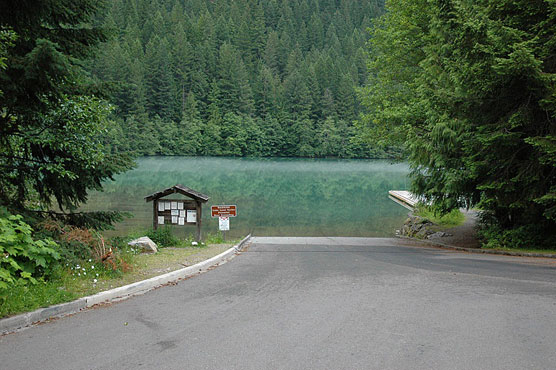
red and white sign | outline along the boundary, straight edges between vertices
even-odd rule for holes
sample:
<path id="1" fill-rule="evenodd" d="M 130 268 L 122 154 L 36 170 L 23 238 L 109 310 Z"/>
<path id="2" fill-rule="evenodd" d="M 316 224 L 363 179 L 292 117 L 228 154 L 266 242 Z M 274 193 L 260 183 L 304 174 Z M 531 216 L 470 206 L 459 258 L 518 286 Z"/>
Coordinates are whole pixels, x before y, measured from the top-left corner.
<path id="1" fill-rule="evenodd" d="M 236 205 L 213 205 L 215 206 L 211 206 L 211 216 L 214 217 L 236 217 L 237 215 L 237 209 Z"/>

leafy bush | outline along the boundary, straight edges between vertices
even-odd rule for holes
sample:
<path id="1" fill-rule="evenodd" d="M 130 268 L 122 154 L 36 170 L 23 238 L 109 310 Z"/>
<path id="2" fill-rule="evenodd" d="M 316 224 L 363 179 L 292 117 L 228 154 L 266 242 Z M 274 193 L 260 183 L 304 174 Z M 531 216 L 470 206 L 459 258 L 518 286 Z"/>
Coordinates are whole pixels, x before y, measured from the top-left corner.
<path id="1" fill-rule="evenodd" d="M 527 249 L 531 250 L 556 249 L 556 233 L 547 233 L 545 229 L 540 225 L 526 225 L 510 229 L 503 229 L 490 214 L 484 212 L 481 216 L 479 226 L 478 235 L 481 240 L 483 248 L 496 249 Z"/>
<path id="2" fill-rule="evenodd" d="M 22 217 L 18 215 L 12 215 L 5 217 L 0 217 L 0 290 L 5 289 L 15 284 L 24 284 L 28 282 L 35 283 L 37 278 L 44 277 L 49 275 L 60 256 L 56 250 L 58 245 L 51 239 L 33 240 L 31 226 L 22 221 Z"/>
<path id="3" fill-rule="evenodd" d="M 37 225 L 41 230 L 40 232 L 56 240 L 59 246 L 59 251 L 64 261 L 73 264 L 92 257 L 91 248 L 91 244 L 93 240 L 92 234 L 86 229 L 82 229 L 72 226 L 63 224 L 62 222 L 51 219 L 47 219 Z"/>
<path id="4" fill-rule="evenodd" d="M 163 227 L 156 230 L 151 229 L 147 232 L 147 236 L 160 247 L 168 247 L 175 246 L 180 243 L 180 240 L 172 234 L 172 229 L 169 227 Z"/>
<path id="5" fill-rule="evenodd" d="M 102 263 L 105 267 L 115 271 L 120 271 L 124 272 L 132 269 L 121 257 L 117 248 L 113 248 L 111 244 L 106 242 L 99 232 L 64 224 L 58 221 L 50 220 L 46 220 L 40 224 L 44 230 L 50 233 L 59 243 L 62 255 L 67 263 L 72 265 L 91 259 L 98 263 Z"/>

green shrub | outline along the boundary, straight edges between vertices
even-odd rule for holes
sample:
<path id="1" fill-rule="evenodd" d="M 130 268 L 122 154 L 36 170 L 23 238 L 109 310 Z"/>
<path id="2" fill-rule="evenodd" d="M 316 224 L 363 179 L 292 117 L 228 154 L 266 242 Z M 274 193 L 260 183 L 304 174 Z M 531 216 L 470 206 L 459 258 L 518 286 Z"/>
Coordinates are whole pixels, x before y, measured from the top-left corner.
<path id="1" fill-rule="evenodd" d="M 204 239 L 204 243 L 209 244 L 221 244 L 226 243 L 226 242 L 223 237 L 222 233 L 216 232 L 218 233 L 210 233 L 206 235 Z M 227 241 L 228 243 L 231 241 Z"/>
<path id="2" fill-rule="evenodd" d="M 22 221 L 22 217 L 18 215 L 13 216 L 0 217 L 0 291 L 16 284 L 24 284 L 28 282 L 35 283 L 37 278 L 46 277 L 51 273 L 53 267 L 60 258 L 59 254 L 56 250 L 58 246 L 55 242 L 49 239 L 37 240 L 33 240 L 32 235 L 33 230 L 29 225 Z"/>
<path id="3" fill-rule="evenodd" d="M 88 232 L 83 232 L 83 230 L 67 224 L 48 218 L 36 224 L 35 227 L 36 232 L 35 235 L 55 240 L 58 245 L 57 251 L 59 252 L 63 261 L 70 264 L 74 264 L 87 259 L 91 258 L 91 249 L 89 245 L 85 240 Z"/>
<path id="4" fill-rule="evenodd" d="M 178 245 L 181 240 L 174 236 L 170 227 L 165 226 L 157 229 L 156 231 L 152 229 L 147 232 L 147 236 L 160 247 L 170 247 Z"/>
<path id="5" fill-rule="evenodd" d="M 537 250 L 548 249 L 556 249 L 556 233 L 547 233 L 545 229 L 540 225 L 525 225 L 509 229 L 502 229 L 489 214 L 483 213 L 480 219 L 478 235 L 482 243 L 482 247 L 492 249 L 533 249 Z"/>

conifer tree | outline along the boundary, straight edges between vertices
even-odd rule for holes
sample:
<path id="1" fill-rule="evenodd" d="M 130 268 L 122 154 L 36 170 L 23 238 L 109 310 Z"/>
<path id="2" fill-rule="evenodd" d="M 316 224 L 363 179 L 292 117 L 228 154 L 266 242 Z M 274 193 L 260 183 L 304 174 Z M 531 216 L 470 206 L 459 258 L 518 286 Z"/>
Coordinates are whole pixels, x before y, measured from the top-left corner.
<path id="1" fill-rule="evenodd" d="M 551 1 L 505 0 L 457 1 L 433 3 L 423 0 L 411 0 L 403 4 L 393 1 L 388 2 L 388 11 L 373 31 L 369 84 L 364 93 L 364 103 L 370 110 L 361 122 L 370 137 L 391 132 L 392 141 L 405 143 L 413 170 L 413 190 L 446 211 L 454 208 L 477 206 L 483 210 L 484 236 L 493 245 L 526 247 L 537 246 L 553 246 L 556 241 L 556 143 L 555 138 L 556 104 L 553 81 L 556 75 L 553 40 L 556 36 L 555 9 Z"/>
<path id="2" fill-rule="evenodd" d="M 6 42 L 6 31 L 2 31 L 4 40 L 0 40 L 0 77 L 2 94 L 0 94 L 0 191 L 0 205 L 7 207 L 11 212 L 47 212 L 70 221 L 84 223 L 90 226 L 101 227 L 115 220 L 116 215 L 104 213 L 88 214 L 67 214 L 51 211 L 52 201 L 56 202 L 59 209 L 72 211 L 87 198 L 88 190 L 101 188 L 101 182 L 131 166 L 125 156 L 109 154 L 103 146 L 103 134 L 109 124 L 108 117 L 110 110 L 108 104 L 88 92 L 96 88 L 90 85 L 81 67 L 84 59 L 89 56 L 93 46 L 106 39 L 106 32 L 89 24 L 99 7 L 98 1 L 80 0 L 71 3 L 56 0 L 39 2 L 23 0 L 13 1 L 3 1 L 0 7 L 0 24 L 13 36 Z"/>
<path id="3" fill-rule="evenodd" d="M 169 49 L 169 45 L 166 38 L 161 38 L 155 35 L 147 45 L 145 55 L 147 67 L 147 77 L 146 84 L 148 89 L 147 92 L 148 97 L 147 102 L 148 111 L 152 116 L 157 115 L 164 119 L 170 119 L 174 118 L 175 110 L 174 101 L 175 91 L 174 79 L 171 70 Z"/>

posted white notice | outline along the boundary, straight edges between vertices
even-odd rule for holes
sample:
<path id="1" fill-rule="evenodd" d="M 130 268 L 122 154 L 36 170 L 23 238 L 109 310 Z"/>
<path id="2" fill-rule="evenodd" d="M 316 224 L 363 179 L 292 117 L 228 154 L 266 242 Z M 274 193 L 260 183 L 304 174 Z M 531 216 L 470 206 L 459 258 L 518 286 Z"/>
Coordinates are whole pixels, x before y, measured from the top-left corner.
<path id="1" fill-rule="evenodd" d="M 222 231 L 228 231 L 230 227 L 229 220 L 229 218 L 227 217 L 219 217 L 219 230 Z"/>
<path id="2" fill-rule="evenodd" d="M 190 223 L 196 223 L 196 214 L 197 216 L 196 210 L 187 210 L 187 222 Z"/>
<path id="3" fill-rule="evenodd" d="M 164 223 L 164 216 L 158 216 L 158 223 L 159 225 L 163 225 Z"/>

